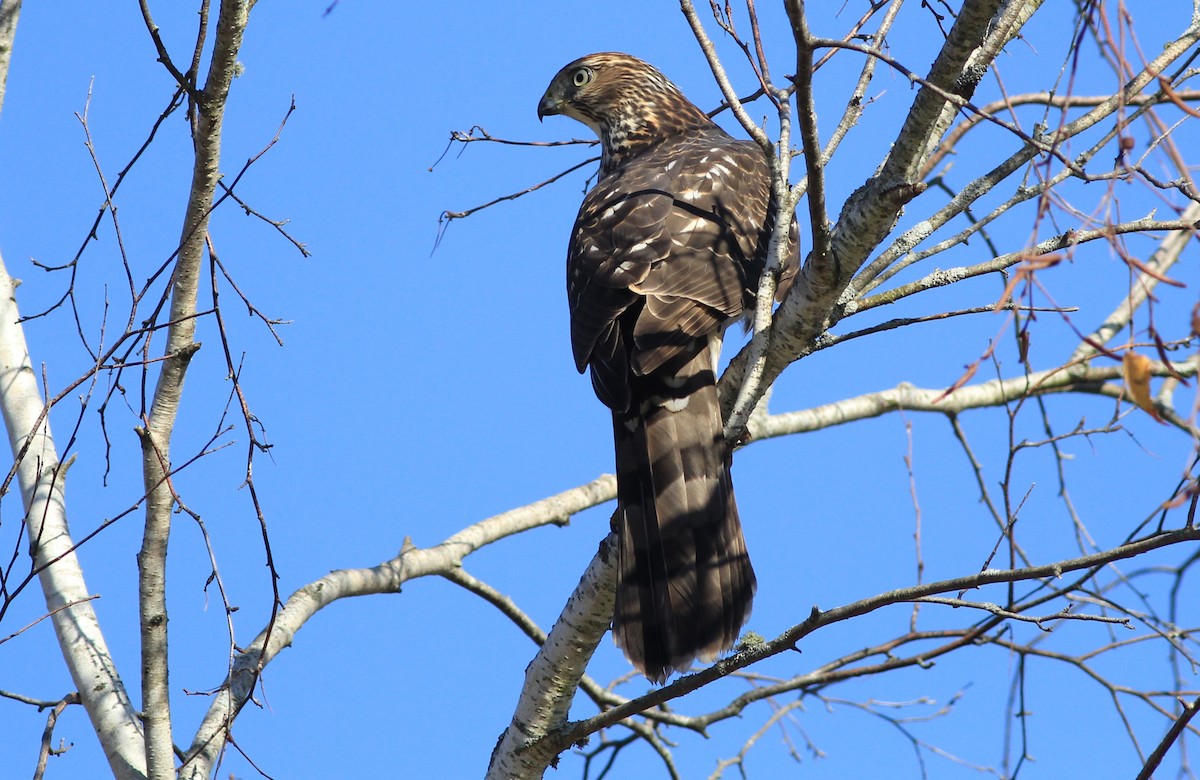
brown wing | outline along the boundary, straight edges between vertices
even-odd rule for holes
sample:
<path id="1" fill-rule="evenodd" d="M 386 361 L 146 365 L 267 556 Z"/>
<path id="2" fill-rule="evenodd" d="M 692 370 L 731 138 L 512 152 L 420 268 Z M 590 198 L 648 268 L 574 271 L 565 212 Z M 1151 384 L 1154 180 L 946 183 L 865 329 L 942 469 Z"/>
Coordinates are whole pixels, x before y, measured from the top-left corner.
<path id="1" fill-rule="evenodd" d="M 695 342 L 721 330 L 728 321 L 743 314 L 748 298 L 747 279 L 759 254 L 769 197 L 767 165 L 759 148 L 750 142 L 736 141 L 714 126 L 709 132 L 668 139 L 607 176 L 587 196 L 577 219 L 568 254 L 568 295 L 571 312 L 571 340 L 577 368 L 592 367 L 594 385 L 601 400 L 616 411 L 628 408 L 628 373 L 645 374 L 683 359 Z"/>

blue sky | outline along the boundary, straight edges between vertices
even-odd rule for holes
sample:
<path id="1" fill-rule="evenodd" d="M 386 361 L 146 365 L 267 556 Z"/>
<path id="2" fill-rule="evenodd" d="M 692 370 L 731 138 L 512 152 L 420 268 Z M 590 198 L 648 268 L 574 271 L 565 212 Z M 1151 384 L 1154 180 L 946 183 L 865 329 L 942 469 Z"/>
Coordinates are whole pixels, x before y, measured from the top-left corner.
<path id="1" fill-rule="evenodd" d="M 534 184 L 592 154 L 583 148 L 534 149 L 477 144 L 442 155 L 450 132 L 480 125 L 497 137 L 553 141 L 587 134 L 564 117 L 537 123 L 537 99 L 560 66 L 592 50 L 627 50 L 659 65 L 699 106 L 715 106 L 719 93 L 675 3 L 543 3 L 393 4 L 343 0 L 326 16 L 324 4 L 259 3 L 253 11 L 226 117 L 222 170 L 231 175 L 269 143 L 294 96 L 296 107 L 278 143 L 244 176 L 237 193 L 310 248 L 306 259 L 272 229 L 229 204 L 213 217 L 214 246 L 242 289 L 265 314 L 283 319 L 283 348 L 222 289 L 246 393 L 274 448 L 254 464 L 284 596 L 332 569 L 373 565 L 394 555 L 406 536 L 426 547 L 475 521 L 585 482 L 611 469 L 610 420 L 570 360 L 562 273 L 567 238 L 589 171 L 450 225 L 435 251 L 439 217 Z M 270 777 L 478 776 L 510 716 L 533 645 L 488 605 L 443 580 L 419 580 L 399 595 L 344 601 L 318 615 L 267 671 L 262 697 L 236 723 L 237 742 Z M 928 580 L 977 571 L 995 538 L 972 475 L 942 417 L 897 415 L 751 447 L 738 453 L 734 478 L 760 588 L 750 628 L 772 637 L 809 613 L 914 582 L 913 506 L 904 458 L 911 444 Z M 141 143 L 172 92 L 134 5 L 37 2 L 23 7 L 0 126 L 0 248 L 27 316 L 52 305 L 68 282 L 30 263 L 62 264 L 77 252 L 103 199 L 76 114 L 83 113 L 109 183 Z M 949 386 L 1002 329 L 1003 316 L 977 315 L 856 340 L 793 365 L 778 384 L 772 410 L 800 409 L 909 382 L 925 387 Z M 963 691 L 952 716 L 913 726 L 924 740 L 977 764 L 999 766 L 1013 660 L 994 649 L 972 649 L 924 669 L 843 685 L 826 693 L 850 701 L 933 701 L 912 711 L 928 715 Z M 1127 431 L 1066 443 L 1071 496 L 1099 543 L 1116 543 L 1170 491 L 1192 451 L 1187 437 L 1134 414 Z M 242 643 L 259 631 L 270 609 L 270 583 L 244 476 L 246 435 L 237 427 L 223 449 L 180 474 L 178 488 L 211 532 Z M 187 744 L 224 669 L 227 649 L 220 601 L 204 591 L 208 559 L 195 525 L 181 515 L 170 546 L 172 691 L 178 741 Z M 746 769 L 760 777 L 921 776 L 910 743 L 895 729 L 851 705 L 811 703 L 795 717 L 824 758 L 815 759 L 794 730 L 804 762 L 796 767 L 776 730 L 752 752 Z M 1134 753 L 1103 692 L 1060 666 L 1031 668 L 1029 707 L 1046 736 L 1069 718 L 1087 725 L 1086 744 L 1040 736 L 1029 777 L 1134 775 Z M 610 506 L 477 553 L 466 566 L 549 627 L 606 530 Z M 191 163 L 186 123 L 177 113 L 122 187 L 118 201 L 124 245 L 140 278 L 165 261 L 177 241 Z M 140 498 L 136 382 L 108 414 L 113 463 L 107 479 L 95 403 L 84 416 L 68 486 L 69 518 L 79 536 Z M 137 701 L 136 554 L 141 535 L 136 512 L 87 544 L 80 553 L 105 633 Z M 870 93 L 875 100 L 829 172 L 832 209 L 874 170 L 912 93 L 906 78 L 882 72 Z M 230 387 L 212 322 L 201 325 L 174 447 L 176 463 L 196 452 L 215 433 Z M 1072 320 L 1089 329 L 1113 308 L 1129 281 L 1120 261 L 1098 244 L 1043 277 L 1060 304 L 1082 307 Z M 1061 504 L 1050 451 L 1022 454 L 1013 477 L 1037 556 L 1070 555 L 1073 533 Z M 71 689 L 46 622 L 0 647 L 0 688 L 54 701 Z M 1050 8 L 1000 60 L 1009 94 L 1043 88 L 1061 65 L 1071 20 Z M 794 675 L 903 629 L 909 612 L 900 609 L 822 632 L 757 671 Z M 128 301 L 110 222 L 84 255 L 76 288 L 87 332 L 97 336 L 106 296 L 115 313 Z M 34 362 L 59 389 L 88 369 L 72 320 L 61 311 L 26 327 Z M 681 733 L 676 757 L 685 777 L 705 776 L 764 721 L 763 706 L 701 738 Z M 7 766 L 30 772 L 45 719 L 27 706 L 0 699 L 0 752 Z M 844 324 L 842 332 L 887 319 L 995 302 L 1003 283 L 989 277 Z M 52 761 L 47 778 L 102 776 L 104 763 L 81 709 L 68 710 L 55 733 L 75 746 Z M 921 73 L 933 59 L 938 28 L 914 2 L 893 32 L 891 55 Z M 998 411 L 963 416 L 991 486 L 1003 476 L 1007 418 Z M 1164 292 L 1155 321 L 1177 336 L 1195 299 L 1195 243 L 1174 273 L 1189 289 Z M 857 71 L 857 59 L 818 75 L 821 126 L 831 128 Z M 159 2 L 155 17 L 176 60 L 187 61 L 196 15 Z M 1081 418 L 1099 426 L 1114 414 L 1114 401 L 1065 397 L 1046 401 L 1064 430 Z M 1185 8 L 1135 10 L 1142 44 L 1151 53 L 1187 19 Z M 794 71 L 782 11 L 760 8 L 777 75 Z M 1052 315 L 1034 333 L 1046 367 L 1070 353 L 1074 334 Z M 972 157 L 1017 148 L 998 131 L 989 131 L 947 174 L 953 187 L 981 168 Z M 1045 641 L 1060 649 L 1102 643 L 1103 628 L 1070 623 Z M 16 549 L 21 501 L 11 493 L 0 508 L 0 550 Z M 7 635 L 42 614 L 40 596 L 28 591 L 9 612 L 0 634 Z M 1169 683 L 1160 653 L 1116 669 L 1160 687 Z M 593 663 L 592 676 L 607 681 L 628 668 L 607 638 Z M 745 687 L 728 679 L 679 709 L 699 712 Z M 976 771 L 926 753 L 931 778 L 978 777 Z M 1077 92 L 1111 92 L 1113 76 L 1096 67 L 1082 72 Z M 642 747 L 622 756 L 622 776 L 639 776 L 657 761 Z M 1120 184 L 1127 217 L 1156 205 L 1140 188 Z M 79 413 L 68 400 L 51 419 L 62 446 Z M 841 35 L 861 2 L 839 17 L 816 17 L 818 34 Z M 978 262 L 988 249 L 976 241 L 936 264 Z M 1153 745 L 1162 724 L 1132 707 L 1141 738 Z M 220 775 L 256 776 L 252 766 L 233 752 Z M 1029 215 L 1006 226 L 1007 249 L 1020 248 Z M 960 615 L 925 610 L 928 626 L 962 624 Z M 1019 419 L 1017 436 L 1042 437 L 1033 415 Z M 1018 370 L 1012 353 L 1000 351 L 1006 376 Z M 575 777 L 580 763 L 565 757 L 561 773 Z M 1098 209 L 1101 184 L 1080 201 Z M 751 86 L 744 68 L 734 75 L 744 94 Z M 988 78 L 977 103 L 998 94 Z M 1129 239 L 1144 257 L 1153 242 Z"/>

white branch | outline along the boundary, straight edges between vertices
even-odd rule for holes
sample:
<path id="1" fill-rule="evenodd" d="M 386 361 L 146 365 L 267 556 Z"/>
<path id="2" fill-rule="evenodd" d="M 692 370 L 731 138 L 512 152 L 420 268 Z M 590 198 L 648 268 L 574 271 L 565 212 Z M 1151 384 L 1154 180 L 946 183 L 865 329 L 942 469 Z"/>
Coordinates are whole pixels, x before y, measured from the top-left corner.
<path id="1" fill-rule="evenodd" d="M 172 274 L 172 296 L 165 356 L 154 392 L 152 406 L 141 435 L 144 480 L 147 498 L 144 537 L 139 557 L 139 597 L 142 650 L 142 680 L 148 774 L 154 780 L 175 780 L 175 767 L 170 708 L 166 584 L 166 558 L 175 496 L 170 484 L 170 445 L 189 361 L 199 346 L 194 340 L 196 301 L 210 215 L 219 174 L 221 132 L 225 106 L 251 4 L 243 0 L 222 0 L 216 26 L 215 42 L 204 90 L 193 97 L 196 106 L 193 127 L 194 162 L 192 180 L 182 227 L 177 260 Z M 154 29 L 147 13 L 147 24 Z"/>
<path id="2" fill-rule="evenodd" d="M 9 0 L 0 4 L 0 109 L 2 109 L 6 90 L 6 84 L 14 38 L 21 7 L 21 0 Z"/>
<path id="3" fill-rule="evenodd" d="M 1104 322 L 1097 329 L 1088 340 L 1083 341 L 1072 356 L 1072 360 L 1086 359 L 1099 353 L 1098 345 L 1106 344 L 1132 320 L 1134 312 L 1142 306 L 1168 270 L 1179 260 L 1183 250 L 1194 236 L 1200 235 L 1200 203 L 1191 202 L 1180 216 L 1183 221 L 1192 223 L 1193 228 L 1171 232 L 1163 239 L 1158 248 L 1145 264 L 1150 273 L 1143 271 L 1134 280 L 1128 293 Z"/>
<path id="4" fill-rule="evenodd" d="M 1122 379 L 1122 366 L 1090 367 L 1083 362 L 1006 379 L 997 379 L 961 387 L 948 394 L 944 388 L 918 388 L 908 383 L 902 383 L 893 388 L 803 410 L 773 415 L 752 421 L 751 433 L 755 439 L 797 434 L 880 416 L 893 411 L 911 411 L 955 414 L 971 409 L 992 407 L 1034 395 L 1050 393 L 1090 391 L 1103 394 L 1104 383 Z M 1185 377 L 1196 376 L 1199 363 L 1194 359 L 1173 364 L 1170 368 L 1155 361 L 1151 373 L 1155 376 L 1170 376 L 1172 369 Z"/>
<path id="5" fill-rule="evenodd" d="M 803 264 L 790 291 L 776 313 L 761 387 L 765 390 L 791 361 L 804 354 L 825 330 L 838 299 L 866 258 L 893 228 L 902 209 L 926 188 L 915 176 L 928 155 L 931 139 L 940 138 L 951 120 L 942 114 L 950 95 L 969 98 L 982 72 L 975 72 L 991 63 L 976 56 L 978 52 L 996 54 L 984 46 L 1001 0 L 967 0 L 917 95 L 887 157 L 877 173 L 845 201 L 832 233 L 821 254 L 814 251 Z M 740 387 L 751 360 L 750 348 L 743 348 L 726 372 L 734 387 Z M 728 409 L 733 400 L 723 393 L 723 405 Z M 974 70 L 969 74 L 963 72 L 969 59 Z"/>
<path id="6" fill-rule="evenodd" d="M 64 495 L 65 466 L 60 464 L 19 319 L 14 283 L 0 259 L 0 405 L 17 468 L 32 556 L 61 651 L 115 777 L 121 780 L 145 777 L 144 741 L 138 719 L 104 640 L 68 529 Z"/>
<path id="7" fill-rule="evenodd" d="M 616 538 L 611 533 L 603 542 L 536 657 L 527 667 L 524 685 L 512 720 L 494 751 L 486 778 L 490 780 L 539 779 L 559 754 L 553 741 L 542 738 L 566 724 L 573 699 L 588 662 L 611 622 L 614 606 L 616 582 L 615 558 Z"/>
<path id="8" fill-rule="evenodd" d="M 343 598 L 363 595 L 399 592 L 403 583 L 415 578 L 442 574 L 458 567 L 466 556 L 489 544 L 539 526 L 566 523 L 573 514 L 615 497 L 615 476 L 604 475 L 591 482 L 531 504 L 481 521 L 428 548 L 416 548 L 408 538 L 397 556 L 372 568 L 339 570 L 301 588 L 289 597 L 274 623 L 258 635 L 246 649 L 235 657 L 232 670 L 216 696 L 197 733 L 180 772 L 180 777 L 189 780 L 207 780 L 224 744 L 228 728 L 248 699 L 259 673 L 283 649 L 291 645 L 297 632 L 321 609 Z"/>

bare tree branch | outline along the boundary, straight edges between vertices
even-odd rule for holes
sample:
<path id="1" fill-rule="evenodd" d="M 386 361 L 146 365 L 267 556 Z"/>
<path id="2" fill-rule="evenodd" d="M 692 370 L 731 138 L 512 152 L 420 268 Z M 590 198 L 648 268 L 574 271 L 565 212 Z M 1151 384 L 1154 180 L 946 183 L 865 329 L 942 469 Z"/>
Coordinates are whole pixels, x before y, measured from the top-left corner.
<path id="1" fill-rule="evenodd" d="M 139 431 L 142 442 L 144 480 L 147 494 L 145 532 L 138 560 L 142 651 L 143 714 L 146 731 L 147 776 L 152 780 L 171 780 L 175 777 L 174 748 L 170 711 L 165 563 L 174 501 L 168 478 L 170 470 L 170 445 L 189 361 L 200 346 L 194 339 L 196 302 L 209 217 L 219 176 L 220 144 L 224 110 L 249 12 L 249 4 L 241 0 L 222 0 L 216 24 L 216 35 L 205 86 L 193 97 L 197 113 L 193 128 L 195 162 L 177 258 L 173 269 L 170 320 L 164 352 L 168 359 L 162 364 L 150 408 Z M 188 81 L 172 65 L 144 8 L 147 25 L 160 52 L 159 59 L 186 89 Z"/>
<path id="2" fill-rule="evenodd" d="M 44 775 L 47 761 L 50 755 L 62 755 L 68 748 L 56 749 L 52 747 L 53 732 L 58 718 L 68 706 L 79 703 L 79 693 L 72 692 L 53 705 L 50 709 L 42 737 L 38 760 L 33 776 L 35 780 L 40 780 Z"/>
<path id="3" fill-rule="evenodd" d="M 1184 704 L 1180 716 L 1176 719 L 1159 744 L 1147 759 L 1142 769 L 1138 774 L 1136 780 L 1150 780 L 1158 768 L 1170 747 L 1180 738 L 1192 719 L 1200 709 L 1200 697 L 1191 702 Z"/>
<path id="4" fill-rule="evenodd" d="M 746 648 L 704 670 L 681 678 L 671 684 L 586 720 L 569 724 L 558 732 L 543 738 L 548 745 L 535 747 L 544 755 L 553 755 L 600 729 L 614 724 L 636 713 L 680 697 L 710 682 L 768 657 L 793 649 L 802 638 L 825 626 L 870 613 L 882 607 L 947 592 L 959 592 L 994 583 L 1006 583 L 1060 576 L 1071 571 L 1089 570 L 1168 546 L 1200 540 L 1200 528 L 1186 527 L 1178 530 L 1156 534 L 1091 555 L 1044 565 L 1012 570 L 986 570 L 973 575 L 895 590 L 824 612 L 815 607 L 807 619 L 769 642 Z"/>
<path id="5" fill-rule="evenodd" d="M 562 750 L 544 737 L 564 727 L 574 696 L 587 664 L 611 622 L 616 592 L 616 538 L 611 533 L 604 541 L 537 655 L 526 669 L 525 683 L 512 721 L 494 750 L 486 777 L 490 780 L 527 777 L 539 778 Z"/>
<path id="6" fill-rule="evenodd" d="M 2 110 L 5 96 L 8 71 L 21 7 L 21 0 L 10 0 L 0 5 L 0 110 Z"/>
<path id="7" fill-rule="evenodd" d="M 476 523 L 433 547 L 418 549 L 408 539 L 397 557 L 369 569 L 339 570 L 301 588 L 288 598 L 273 625 L 261 632 L 235 659 L 233 669 L 216 694 L 180 769 L 180 776 L 192 780 L 207 780 L 235 717 L 248 700 L 260 672 L 282 650 L 291 645 L 297 632 L 319 610 L 343 598 L 371 594 L 399 592 L 403 583 L 418 577 L 441 575 L 460 565 L 465 557 L 480 548 L 529 529 L 549 524 L 563 524 L 575 513 L 615 496 L 615 478 L 608 474 L 592 482 L 529 505 Z"/>
<path id="8" fill-rule="evenodd" d="M 950 119 L 942 116 L 947 90 L 968 98 L 979 78 L 965 78 L 962 71 L 971 55 L 983 45 L 999 5 L 998 0 L 981 0 L 965 4 L 923 87 L 918 92 L 909 113 L 878 174 L 861 187 L 846 201 L 833 232 L 827 255 L 810 254 L 771 326 L 771 348 L 763 371 L 764 391 L 790 361 L 805 353 L 807 346 L 825 330 L 830 313 L 840 295 L 868 254 L 893 227 L 902 207 L 926 188 L 915 177 L 916 170 L 927 157 L 931 140 L 940 137 Z M 739 387 L 750 365 L 750 356 L 745 349 L 734 360 L 727 372 L 733 387 Z M 987 60 L 974 66 L 987 68 Z M 723 395 L 723 400 L 730 405 L 733 400 Z"/>
<path id="9" fill-rule="evenodd" d="M 63 656 L 113 773 L 120 780 L 145 777 L 144 745 L 139 717 L 128 696 L 98 622 L 68 530 L 64 494 L 65 469 L 61 466 L 47 418 L 48 407 L 43 403 L 29 357 L 15 299 L 15 282 L 0 262 L 0 405 L 17 469 L 34 563 L 42 567 L 39 578 Z"/>
<path id="10" fill-rule="evenodd" d="M 606 536 L 549 635 L 493 580 L 482 582 L 463 565 L 479 549 L 614 499 L 611 475 L 480 522 L 424 549 L 406 539 L 398 555 L 373 567 L 334 571 L 282 598 L 252 461 L 271 446 L 247 396 L 223 284 L 280 340 L 274 326 L 235 281 L 237 265 L 221 262 L 209 218 L 226 198 L 270 225 L 303 254 L 307 249 L 238 188 L 242 176 L 275 140 L 231 177 L 220 175 L 221 122 L 252 0 L 200 1 L 192 52 L 170 52 L 145 0 L 139 0 L 146 29 L 174 93 L 141 146 L 114 180 L 105 174 L 84 108 L 80 121 L 104 201 L 73 260 L 36 267 L 67 272 L 69 282 L 54 306 L 86 353 L 86 371 L 57 392 L 37 385 L 6 271 L 0 268 L 0 397 L 15 462 L 0 494 L 18 479 L 26 512 L 9 561 L 0 563 L 0 617 L 36 577 L 47 599 L 41 619 L 52 621 L 78 693 L 54 702 L 0 690 L 5 698 L 48 710 L 34 777 L 43 776 L 59 714 L 76 700 L 84 705 L 115 777 L 209 779 L 230 747 L 266 776 L 231 732 L 267 667 L 317 612 L 344 598 L 398 592 L 406 581 L 434 574 L 481 597 L 538 645 L 515 709 L 492 754 L 488 777 L 537 778 L 575 745 L 588 772 L 612 776 L 633 751 L 649 747 L 665 776 L 680 777 L 669 727 L 708 737 L 715 723 L 758 714 L 738 745 L 722 749 L 713 778 L 748 770 L 747 755 L 774 728 L 792 756 L 821 750 L 803 729 L 806 702 L 860 712 L 904 737 L 921 769 L 933 754 L 980 772 L 1016 777 L 1031 751 L 1027 667 L 1061 665 L 1107 696 L 1148 779 L 1175 747 L 1181 774 L 1193 771 L 1188 744 L 1199 702 L 1191 682 L 1200 654 L 1200 633 L 1185 595 L 1198 554 L 1200 404 L 1190 386 L 1200 372 L 1200 305 L 1193 311 L 1177 267 L 1200 230 L 1200 205 L 1194 179 L 1200 0 L 1186 30 L 1143 49 L 1128 8 L 1079 3 L 1059 73 L 1008 73 L 1006 61 L 1043 0 L 973 0 L 921 3 L 915 14 L 930 34 L 933 65 L 919 75 L 895 57 L 887 39 L 904 3 L 878 0 L 824 38 L 831 14 L 801 0 L 782 0 L 793 37 L 776 53 L 753 0 L 735 21 L 732 3 L 709 2 L 714 19 L 737 53 L 737 71 L 723 64 L 691 0 L 680 0 L 683 13 L 730 110 L 771 161 L 774 210 L 767 271 L 777 270 L 799 200 L 809 196 L 797 222 L 812 244 L 791 295 L 775 310 L 776 273 L 762 274 L 751 339 L 720 382 L 728 436 L 740 443 L 796 435 L 901 411 L 909 437 L 906 470 L 917 521 L 917 570 L 912 583 L 823 612 L 817 608 L 770 641 L 749 632 L 734 656 L 636 699 L 620 695 L 629 675 L 604 686 L 584 672 L 612 617 L 612 538 Z M 963 325 L 996 322 L 982 352 L 949 387 L 918 387 L 894 374 L 811 408 L 768 414 L 770 385 L 791 362 L 865 336 L 951 317 Z M 951 712 L 963 689 L 941 704 L 923 692 L 898 703 L 831 696 L 833 685 L 917 667 L 975 647 L 1015 657 L 1002 769 L 993 769 L 937 748 L 913 724 Z M 183 512 L 200 526 L 229 641 L 227 674 L 186 751 L 176 750 L 170 703 L 165 556 L 173 517 Z M 244 480 L 261 534 L 274 602 L 253 643 L 239 648 L 235 607 L 217 562 L 218 540 L 184 498 L 176 474 L 227 443 L 231 428 L 247 434 Z M 186 99 L 196 157 L 178 242 L 157 253 L 140 283 L 117 214 L 116 192 L 164 123 Z M 1067 461 L 1073 450 L 1118 432 L 1149 452 L 1150 417 L 1183 432 L 1178 476 L 1149 496 L 1150 513 L 1096 534 Z M 143 702 L 139 712 L 129 700 L 100 630 L 75 551 L 122 517 L 145 511 L 144 541 L 138 558 Z M 109 401 L 139 415 L 144 495 L 73 541 L 67 534 L 64 485 L 76 437 L 97 396 L 107 464 Z M 925 583 L 931 511 L 913 459 L 917 416 L 910 411 L 944 414 L 959 445 L 964 486 L 984 503 L 966 574 Z M 211 437 L 190 456 L 171 452 L 199 318 L 212 316 L 230 386 Z M 116 289 L 128 289 L 129 313 L 104 301 L 98 325 L 87 321 L 81 257 L 111 226 L 116 238 Z M 748 666 L 793 651 L 810 633 L 868 615 L 900 623 L 845 650 L 795 664 Z M 862 116 L 897 100 L 896 122 L 871 122 L 880 149 L 855 184 L 836 178 Z M 967 294 L 835 329 L 846 318 L 992 273 L 995 294 Z M 1159 647 L 1172 673 L 1154 688 L 1101 662 Z M 1048 475 L 1056 506 L 1065 554 L 1030 531 Z M 0 107 L 20 1 L 0 3 Z M 47 423 L 52 409 L 81 387 L 74 430 L 55 445 Z M 1113 291 L 1096 318 L 1094 290 L 1051 288 L 1059 273 L 1100 277 Z M 453 134 L 447 149 L 482 141 L 492 148 L 579 143 L 510 141 L 477 128 Z M 992 441 L 967 440 L 962 413 L 987 408 L 1000 424 Z M 450 222 L 543 187 L 594 159 L 538 184 L 439 219 L 439 240 Z M 1047 395 L 1112 398 L 1069 420 Z M 778 110 L 778 138 L 752 120 L 747 105 L 764 96 Z M 569 721 L 577 689 L 592 699 L 600 713 Z M 1113 82 L 1108 96 L 1082 77 L 1096 63 Z M 1041 318 L 1061 330 L 1031 350 L 1033 324 Z M 737 690 L 709 697 L 682 698 L 720 679 Z M 1051 630 L 1087 640 L 1068 647 L 1042 641 Z M 840 115 L 822 129 L 816 111 L 832 104 Z M 1163 736 L 1151 752 L 1145 713 Z M 803 154 L 801 181 L 790 182 L 791 160 Z M 212 309 L 198 309 L 204 283 L 211 287 Z M 1025 479 L 1036 456 L 1040 488 Z M 835 104 L 824 85 L 843 85 Z M 124 393 L 139 378 L 142 393 Z"/>

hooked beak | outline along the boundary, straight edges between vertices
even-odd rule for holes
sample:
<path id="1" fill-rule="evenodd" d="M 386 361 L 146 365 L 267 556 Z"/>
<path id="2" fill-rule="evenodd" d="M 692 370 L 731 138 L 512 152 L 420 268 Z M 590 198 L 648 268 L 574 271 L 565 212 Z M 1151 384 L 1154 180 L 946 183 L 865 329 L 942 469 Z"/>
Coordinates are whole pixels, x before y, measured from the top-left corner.
<path id="1" fill-rule="evenodd" d="M 552 115 L 557 115 L 562 113 L 564 102 L 560 97 L 555 96 L 548 90 L 541 99 L 538 106 L 538 117 L 541 122 L 545 116 Z"/>

